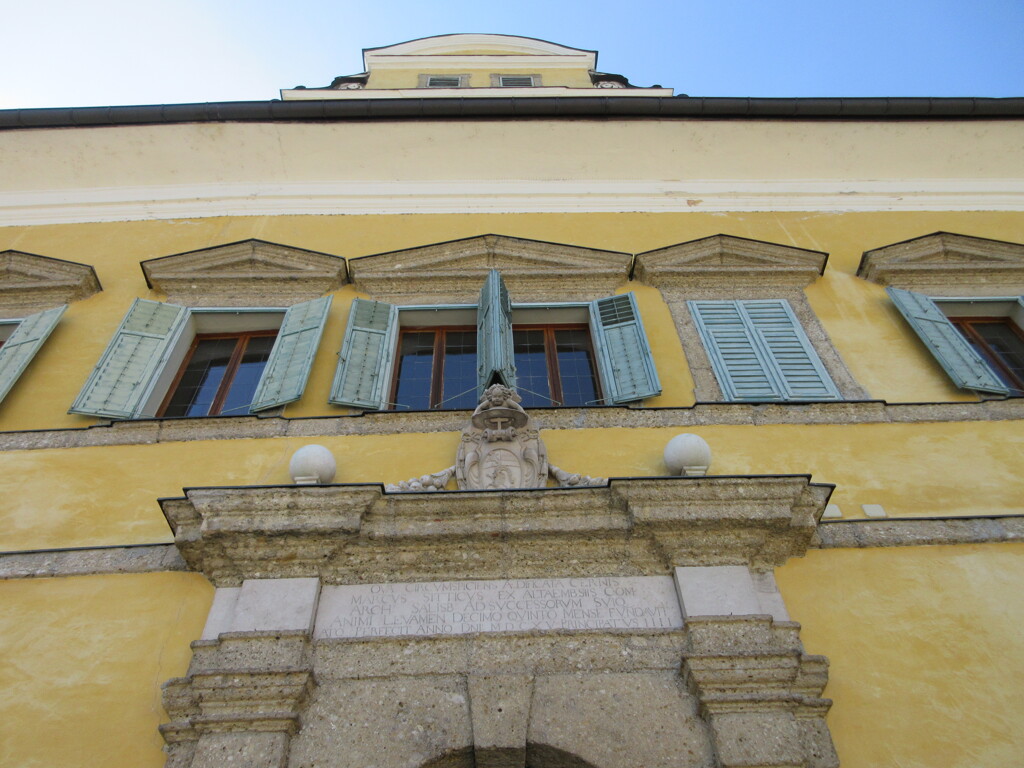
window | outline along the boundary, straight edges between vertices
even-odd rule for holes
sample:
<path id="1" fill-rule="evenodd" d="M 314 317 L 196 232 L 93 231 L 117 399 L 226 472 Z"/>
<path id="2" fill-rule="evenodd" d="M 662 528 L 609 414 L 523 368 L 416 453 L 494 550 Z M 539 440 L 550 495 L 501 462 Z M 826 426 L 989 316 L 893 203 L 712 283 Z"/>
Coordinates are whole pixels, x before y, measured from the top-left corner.
<path id="1" fill-rule="evenodd" d="M 733 401 L 752 401 L 837 400 L 842 397 L 808 339 L 788 302 L 784 300 L 691 301 L 687 304 L 710 360 L 713 371 L 726 399 Z"/>
<path id="2" fill-rule="evenodd" d="M 158 415 L 172 417 L 244 414 L 248 412 L 277 335 L 275 330 L 225 335 L 196 335 L 188 355 L 167 395 Z"/>
<path id="3" fill-rule="evenodd" d="M 934 298 L 906 290 L 891 287 L 886 289 L 894 304 L 958 387 L 995 394 L 1024 394 L 1024 332 L 1024 297 L 990 298 Z"/>
<path id="4" fill-rule="evenodd" d="M 441 75 L 430 75 L 428 74 L 419 76 L 419 87 L 434 88 L 460 88 L 468 86 L 469 74 Z"/>
<path id="5" fill-rule="evenodd" d="M 402 409 L 421 410 L 443 408 L 475 408 L 477 383 L 477 333 L 475 327 L 402 328 L 398 343 L 396 369 L 389 402 Z"/>
<path id="6" fill-rule="evenodd" d="M 5 397 L 41 347 L 57 324 L 66 309 L 66 305 L 34 314 L 22 319 L 7 321 L 0 321 L 0 402 Z"/>
<path id="7" fill-rule="evenodd" d="M 603 402 L 598 384 L 589 328 L 582 325 L 513 326 L 514 357 L 517 373 L 517 386 L 525 407 L 550 405 L 585 406 Z"/>
<path id="8" fill-rule="evenodd" d="M 127 419 L 159 415 L 176 416 L 225 415 L 263 411 L 298 399 L 303 392 L 331 302 L 330 296 L 280 309 L 192 309 L 172 304 L 136 299 L 69 412 L 110 418 Z"/>
<path id="9" fill-rule="evenodd" d="M 951 318 L 952 322 L 971 345 L 989 364 L 993 371 L 1008 387 L 1024 392 L 1024 334 L 1019 326 L 1007 318 L 989 317 L 980 318 Z"/>
<path id="10" fill-rule="evenodd" d="M 334 404 L 373 409 L 475 408 L 484 389 L 496 382 L 516 388 L 526 406 L 611 404 L 630 402 L 660 394 L 660 387 L 633 294 L 621 294 L 585 304 L 539 305 L 512 305 L 498 271 L 492 271 L 486 281 L 477 306 L 403 307 L 360 299 L 354 300 L 330 400 Z"/>
<path id="11" fill-rule="evenodd" d="M 516 75 L 493 74 L 491 77 L 491 87 L 517 88 L 539 87 L 541 84 L 541 76 L 538 74 Z"/>

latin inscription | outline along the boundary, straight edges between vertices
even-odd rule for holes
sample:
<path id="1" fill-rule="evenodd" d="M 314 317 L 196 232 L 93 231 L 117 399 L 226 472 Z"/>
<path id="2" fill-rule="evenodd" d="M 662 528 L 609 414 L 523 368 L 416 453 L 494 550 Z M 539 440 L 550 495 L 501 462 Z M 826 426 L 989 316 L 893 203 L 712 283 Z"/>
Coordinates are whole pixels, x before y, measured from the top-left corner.
<path id="1" fill-rule="evenodd" d="M 316 638 L 350 638 L 413 635 L 438 635 L 555 629 L 591 630 L 606 629 L 666 629 L 682 627 L 682 617 L 671 577 L 609 577 L 569 579 L 529 579 L 385 584 L 350 586 L 325 586 L 321 593 L 315 632 Z"/>

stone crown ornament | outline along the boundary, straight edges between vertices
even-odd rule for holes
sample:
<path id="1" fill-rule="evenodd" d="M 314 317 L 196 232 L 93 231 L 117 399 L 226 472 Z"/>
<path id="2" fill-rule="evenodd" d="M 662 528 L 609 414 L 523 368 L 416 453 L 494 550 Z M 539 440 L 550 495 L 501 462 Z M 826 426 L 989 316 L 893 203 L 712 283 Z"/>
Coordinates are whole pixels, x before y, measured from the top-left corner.
<path id="1" fill-rule="evenodd" d="M 521 405 L 521 398 L 515 390 L 501 384 L 494 384 L 485 390 L 468 424 L 463 430 L 455 465 L 442 471 L 387 486 L 387 492 L 442 491 L 454 473 L 460 490 L 504 490 L 546 487 L 549 474 L 563 487 L 607 485 L 607 478 L 592 478 L 586 475 L 572 474 L 548 464 L 546 448 L 539 435 L 539 431 Z"/>

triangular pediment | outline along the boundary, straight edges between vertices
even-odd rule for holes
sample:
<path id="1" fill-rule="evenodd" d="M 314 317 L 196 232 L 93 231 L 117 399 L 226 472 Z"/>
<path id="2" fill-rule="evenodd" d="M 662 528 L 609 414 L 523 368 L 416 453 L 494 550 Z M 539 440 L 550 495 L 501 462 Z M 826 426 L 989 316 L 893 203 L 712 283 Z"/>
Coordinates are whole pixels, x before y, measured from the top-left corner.
<path id="1" fill-rule="evenodd" d="M 168 300 L 190 305 L 257 306 L 284 306 L 315 298 L 339 288 L 347 279 L 346 260 L 337 256 L 254 239 L 244 241 L 187 252 L 145 261 L 141 265 L 149 286 L 167 295 Z"/>
<path id="2" fill-rule="evenodd" d="M 773 243 L 753 240 L 721 234 L 638 254 L 636 258 L 635 278 L 658 287 L 674 287 L 683 288 L 761 285 L 784 286 L 805 286 L 822 274 L 827 258 L 826 253 Z"/>
<path id="3" fill-rule="evenodd" d="M 876 283 L 898 287 L 927 289 L 944 287 L 969 286 L 982 287 L 1019 293 L 1024 289 L 1024 244 L 993 240 L 945 232 L 939 232 L 865 252 L 858 271 L 859 276 Z"/>
<path id="4" fill-rule="evenodd" d="M 57 306 L 89 296 L 102 290 L 94 269 L 88 265 L 12 250 L 0 251 L 0 316 L 17 316 Z"/>
<path id="5" fill-rule="evenodd" d="M 389 252 L 353 259 L 350 263 L 351 279 L 356 288 L 374 298 L 390 301 L 464 302 L 475 301 L 488 272 L 494 268 L 500 271 L 514 302 L 587 300 L 611 294 L 628 279 L 631 256 L 625 253 L 489 234 L 475 237 Z"/>

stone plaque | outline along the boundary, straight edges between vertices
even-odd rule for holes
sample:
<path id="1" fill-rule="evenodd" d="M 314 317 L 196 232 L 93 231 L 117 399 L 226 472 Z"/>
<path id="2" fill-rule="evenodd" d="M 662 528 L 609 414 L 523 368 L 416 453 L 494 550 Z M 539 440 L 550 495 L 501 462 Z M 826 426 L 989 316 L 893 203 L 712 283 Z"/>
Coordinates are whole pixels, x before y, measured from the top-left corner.
<path id="1" fill-rule="evenodd" d="M 670 629 L 684 626 L 672 577 L 604 577 L 596 578 L 524 579 L 385 584 L 322 587 L 314 636 L 319 639 L 411 635 L 415 636 L 539 630 Z"/>

